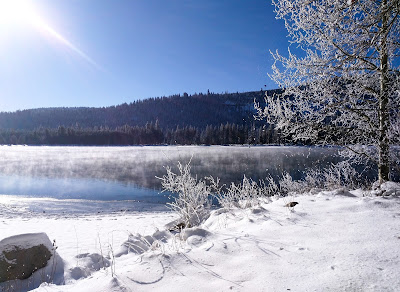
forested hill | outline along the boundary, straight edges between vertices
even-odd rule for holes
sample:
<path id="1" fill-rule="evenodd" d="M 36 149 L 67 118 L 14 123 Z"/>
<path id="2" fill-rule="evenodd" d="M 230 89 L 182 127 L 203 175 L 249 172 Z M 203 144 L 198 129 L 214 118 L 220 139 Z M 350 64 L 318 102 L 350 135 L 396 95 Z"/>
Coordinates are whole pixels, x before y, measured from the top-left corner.
<path id="1" fill-rule="evenodd" d="M 148 123 L 153 123 L 157 122 L 162 129 L 190 126 L 198 128 L 204 128 L 208 125 L 218 125 L 227 123 L 241 125 L 250 125 L 253 121 L 254 108 L 253 104 L 254 100 L 262 103 L 266 92 L 261 90 L 253 92 L 217 94 L 213 93 L 188 95 L 187 94 L 153 98 L 136 101 L 129 104 L 98 108 L 79 107 L 73 108 L 48 108 L 32 109 L 13 112 L 0 112 L 0 129 L 27 130 L 42 128 L 56 128 L 60 126 L 79 128 L 85 128 L 106 127 L 113 128 L 126 125 L 133 126 L 144 126 Z M 269 95 L 275 91 L 268 91 Z"/>

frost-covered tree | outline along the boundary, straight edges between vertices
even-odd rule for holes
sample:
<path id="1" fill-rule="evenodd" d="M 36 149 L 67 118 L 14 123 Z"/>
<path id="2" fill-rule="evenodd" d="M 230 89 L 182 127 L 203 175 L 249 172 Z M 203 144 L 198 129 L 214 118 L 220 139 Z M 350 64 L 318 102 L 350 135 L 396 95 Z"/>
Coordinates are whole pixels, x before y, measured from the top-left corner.
<path id="1" fill-rule="evenodd" d="M 391 151 L 393 145 L 399 144 L 400 111 L 399 107 L 400 95 L 400 0 L 272 0 L 277 17 L 284 20 L 294 50 L 290 50 L 286 57 L 277 52 L 272 54 L 275 60 L 271 77 L 284 90 L 280 96 L 265 97 L 267 104 L 265 108 L 256 105 L 258 112 L 257 118 L 265 118 L 285 135 L 295 140 L 304 140 L 315 143 L 336 143 L 345 145 L 378 164 L 379 182 L 389 181 L 390 163 L 393 158 Z M 364 145 L 356 149 L 354 145 Z"/>

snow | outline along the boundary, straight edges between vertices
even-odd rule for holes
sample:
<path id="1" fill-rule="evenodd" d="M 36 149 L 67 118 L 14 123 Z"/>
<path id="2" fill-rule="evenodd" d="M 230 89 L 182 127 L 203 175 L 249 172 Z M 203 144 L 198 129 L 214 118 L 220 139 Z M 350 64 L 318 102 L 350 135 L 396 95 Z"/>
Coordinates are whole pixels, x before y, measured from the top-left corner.
<path id="1" fill-rule="evenodd" d="M 0 250 L 4 250 L 12 245 L 12 246 L 16 246 L 23 249 L 38 245 L 43 244 L 49 249 L 47 250 L 51 250 L 53 246 L 52 245 L 47 236 L 45 233 L 29 233 L 27 234 L 20 234 L 6 238 L 0 241 Z M 0 257 L 2 256 L 1 254 Z"/>
<path id="2" fill-rule="evenodd" d="M 44 283 L 34 291 L 40 292 L 67 291 L 294 291 L 400 291 L 400 184 L 385 185 L 391 196 L 373 196 L 369 193 L 359 190 L 349 192 L 341 190 L 280 198 L 265 199 L 260 205 L 249 209 L 215 210 L 201 226 L 185 229 L 180 233 L 166 231 L 164 226 L 178 217 L 172 212 L 158 211 L 93 213 L 85 214 L 79 212 L 69 216 L 62 214 L 54 215 L 28 210 L 19 215 L 4 204 L 0 202 L 0 240 L 6 237 L 25 233 L 46 232 L 51 240 L 56 239 L 58 247 L 57 251 L 64 264 L 64 283 Z M 284 206 L 292 200 L 299 203 L 292 211 Z"/>

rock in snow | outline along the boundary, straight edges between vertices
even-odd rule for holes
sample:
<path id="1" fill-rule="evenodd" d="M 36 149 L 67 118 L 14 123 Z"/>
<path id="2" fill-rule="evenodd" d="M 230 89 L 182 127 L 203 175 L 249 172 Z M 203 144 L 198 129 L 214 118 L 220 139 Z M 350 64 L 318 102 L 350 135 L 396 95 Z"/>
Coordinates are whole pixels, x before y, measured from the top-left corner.
<path id="1" fill-rule="evenodd" d="M 46 266 L 52 255 L 51 251 L 53 247 L 51 242 L 45 233 L 36 233 L 32 234 L 22 234 L 6 238 L 0 241 L 0 282 L 18 279 L 27 279 L 37 270 Z"/>

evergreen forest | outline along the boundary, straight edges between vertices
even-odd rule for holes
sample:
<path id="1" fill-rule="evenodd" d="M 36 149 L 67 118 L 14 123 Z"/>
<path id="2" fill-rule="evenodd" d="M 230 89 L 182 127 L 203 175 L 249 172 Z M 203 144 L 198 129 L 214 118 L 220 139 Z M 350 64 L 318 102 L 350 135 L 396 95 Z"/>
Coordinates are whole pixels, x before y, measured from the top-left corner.
<path id="1" fill-rule="evenodd" d="M 245 144 L 279 144 L 285 142 L 270 124 L 254 121 L 254 102 L 263 103 L 265 94 L 272 95 L 277 91 L 260 91 L 237 93 L 202 93 L 190 95 L 186 93 L 165 97 L 150 98 L 114 106 L 98 108 L 81 107 L 73 108 L 46 108 L 32 109 L 13 112 L 0 112 L 0 144 L 55 145 L 195 145 L 201 144 L 210 145 Z"/>

